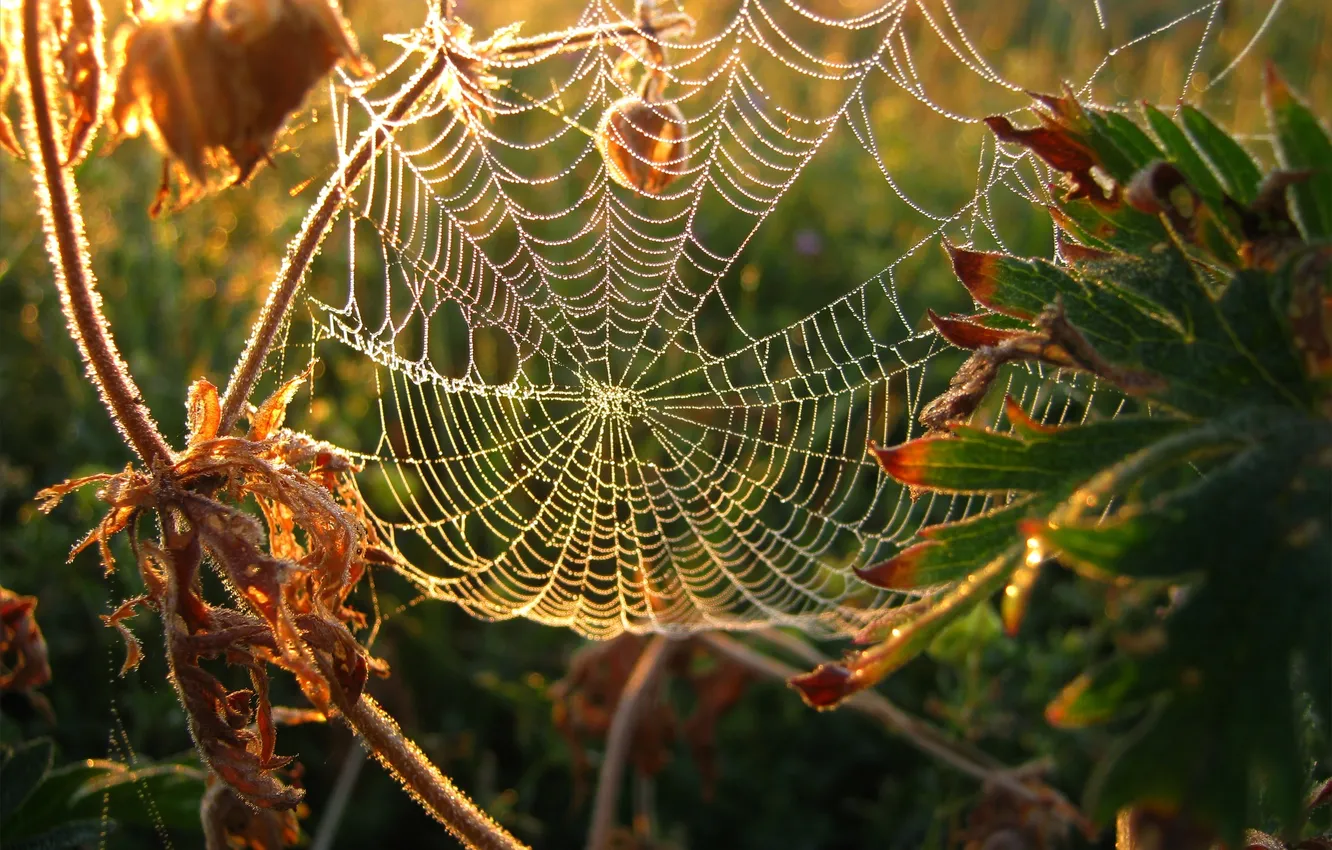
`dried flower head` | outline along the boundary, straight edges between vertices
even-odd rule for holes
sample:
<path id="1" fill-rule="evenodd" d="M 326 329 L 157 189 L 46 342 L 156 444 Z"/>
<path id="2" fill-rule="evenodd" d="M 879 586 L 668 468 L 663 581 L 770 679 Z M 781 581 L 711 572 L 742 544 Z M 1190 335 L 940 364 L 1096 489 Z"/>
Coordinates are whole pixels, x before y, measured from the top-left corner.
<path id="1" fill-rule="evenodd" d="M 344 19 L 332 0 L 204 0 L 200 5 L 172 14 L 148 13 L 137 26 L 121 34 L 117 51 L 121 59 L 110 119 L 115 137 L 135 136 L 146 131 L 180 169 L 186 181 L 206 186 L 209 170 L 230 165 L 232 182 L 244 183 L 267 156 L 286 118 L 298 108 L 313 85 L 341 60 L 358 74 L 368 70 Z M 165 173 L 153 211 L 165 200 L 169 174 Z"/>
<path id="2" fill-rule="evenodd" d="M 658 194 L 683 173 L 689 159 L 688 131 L 684 116 L 675 104 L 667 102 L 653 102 L 634 95 L 617 100 L 603 115 L 596 132 L 597 145 L 606 165 L 608 174 L 617 184 L 651 195 Z"/>

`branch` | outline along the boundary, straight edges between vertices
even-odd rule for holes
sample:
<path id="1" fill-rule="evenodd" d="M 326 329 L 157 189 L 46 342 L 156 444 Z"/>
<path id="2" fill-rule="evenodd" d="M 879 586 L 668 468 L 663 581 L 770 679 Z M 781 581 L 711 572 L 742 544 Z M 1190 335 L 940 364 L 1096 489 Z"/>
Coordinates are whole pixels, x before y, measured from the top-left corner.
<path id="1" fill-rule="evenodd" d="M 484 850 L 518 850 L 526 847 L 479 808 L 447 777 L 443 775 L 414 742 L 405 736 L 396 723 L 370 695 L 364 693 L 356 703 L 339 707 L 348 723 L 380 762 L 429 813 L 466 847 Z"/>
<path id="2" fill-rule="evenodd" d="M 614 827 L 616 805 L 635 724 L 643 699 L 668 655 L 673 640 L 665 635 L 656 635 L 639 657 L 617 703 L 607 738 L 607 744 L 600 768 L 587 845 L 587 850 L 609 850 L 611 833 Z"/>
<path id="3" fill-rule="evenodd" d="M 354 741 L 344 758 L 333 788 L 326 802 L 319 823 L 309 846 L 311 850 L 330 850 L 336 838 L 342 818 L 349 803 L 360 771 L 366 760 L 366 751 L 359 741 Z"/>
<path id="4" fill-rule="evenodd" d="M 1094 834 L 1094 829 L 1084 816 L 1059 792 L 1049 786 L 1022 779 L 1020 771 L 1007 768 L 992 757 L 953 740 L 927 722 L 908 713 L 874 691 L 862 691 L 844 701 L 843 706 L 876 719 L 920 751 L 988 785 L 1000 787 L 1026 800 L 1047 805 L 1088 834 Z M 698 636 L 717 652 L 763 675 L 785 682 L 803 671 L 759 652 L 723 633 L 709 632 Z M 779 632 L 765 630 L 760 636 L 798 654 L 814 665 L 829 661 L 804 642 Z"/>
<path id="5" fill-rule="evenodd" d="M 84 361 L 88 375 L 119 432 L 149 470 L 171 463 L 172 453 L 153 420 L 139 390 L 119 352 L 102 309 L 87 251 L 76 186 L 62 168 L 43 61 L 41 10 L 51 5 L 40 0 L 26 0 L 23 9 L 23 43 L 29 96 L 24 98 L 26 146 L 47 238 L 47 252 L 53 264 L 57 288 L 70 331 Z"/>
<path id="6" fill-rule="evenodd" d="M 352 154 L 326 183 L 298 233 L 290 243 L 287 255 L 247 340 L 246 347 L 229 381 L 223 397 L 219 434 L 228 434 L 237 422 L 259 377 L 268 355 L 286 318 L 293 298 L 343 202 L 358 183 L 367 164 L 392 135 L 392 125 L 400 122 L 450 64 L 448 51 L 440 49 L 434 53 L 430 63 L 409 82 L 382 119 L 362 133 Z"/>

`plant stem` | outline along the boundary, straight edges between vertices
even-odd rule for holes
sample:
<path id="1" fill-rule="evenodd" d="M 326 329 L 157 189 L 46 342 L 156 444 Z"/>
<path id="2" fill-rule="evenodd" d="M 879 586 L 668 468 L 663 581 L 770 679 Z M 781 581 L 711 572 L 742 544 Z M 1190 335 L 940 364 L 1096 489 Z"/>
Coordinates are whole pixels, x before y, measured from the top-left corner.
<path id="1" fill-rule="evenodd" d="M 350 801 L 360 771 L 366 760 L 366 751 L 359 741 L 353 741 L 344 758 L 333 788 L 326 802 L 313 838 L 310 844 L 310 850 L 331 850 L 337 835 L 342 818 Z"/>
<path id="2" fill-rule="evenodd" d="M 299 231 L 290 243 L 287 255 L 248 338 L 246 347 L 223 393 L 219 433 L 227 435 L 239 419 L 309 267 L 343 202 L 359 181 L 370 160 L 391 137 L 394 125 L 401 121 L 440 76 L 453 66 L 449 43 L 437 46 L 427 67 L 408 82 L 381 120 L 362 134 L 354 151 L 325 185 Z M 643 37 L 662 38 L 692 26 L 692 19 L 681 13 L 670 13 L 645 22 L 625 22 L 570 30 L 510 41 L 485 59 L 516 61 L 584 49 L 613 38 Z"/>
<path id="3" fill-rule="evenodd" d="M 156 425 L 116 345 L 101 306 L 101 298 L 90 266 L 76 186 L 61 166 L 51 103 L 47 88 L 48 76 L 44 67 L 41 9 L 51 7 L 42 0 L 26 0 L 23 9 L 23 45 L 29 96 L 22 99 L 26 108 L 25 141 L 47 238 L 47 250 L 53 265 L 61 306 L 92 383 L 97 388 L 103 404 L 124 439 L 149 469 L 171 464 L 172 452 Z"/>
<path id="4" fill-rule="evenodd" d="M 582 50 L 609 40 L 648 37 L 655 39 L 669 38 L 679 30 L 692 28 L 693 20 L 683 13 L 675 12 L 652 19 L 649 23 L 628 21 L 591 27 L 572 29 L 560 32 L 512 40 L 503 44 L 491 58 L 512 61 L 541 58 L 554 54 Z"/>
<path id="5" fill-rule="evenodd" d="M 393 132 L 390 126 L 400 121 L 450 65 L 448 51 L 441 49 L 435 51 L 429 64 L 410 81 L 391 106 L 384 118 L 362 133 L 352 154 L 326 183 L 290 247 L 277 277 L 270 286 L 268 296 L 247 340 L 246 347 L 229 381 L 222 399 L 219 433 L 225 435 L 235 426 L 259 377 L 271 348 L 286 318 L 293 298 L 343 202 L 352 188 L 358 183 L 366 166 L 382 145 L 387 143 Z"/>
<path id="6" fill-rule="evenodd" d="M 862 691 L 845 700 L 844 706 L 876 719 L 922 752 L 986 784 L 1002 788 L 1023 799 L 1047 806 L 1088 835 L 1095 835 L 1095 829 L 1081 812 L 1056 790 L 1019 775 L 1020 771 L 1009 769 L 991 757 L 953 740 L 927 722 L 906 712 L 875 691 Z M 699 636 L 713 650 L 767 677 L 786 681 L 803 671 L 757 651 L 726 634 L 713 632 Z M 829 661 L 811 647 L 781 632 L 760 632 L 761 636 L 797 653 L 814 665 Z"/>
<path id="7" fill-rule="evenodd" d="M 515 850 L 526 847 L 479 808 L 447 777 L 443 775 L 414 742 L 404 736 L 397 724 L 370 695 L 364 694 L 353 704 L 340 707 L 346 720 L 384 767 L 402 783 L 407 791 L 434 817 L 467 847 L 485 850 Z"/>
<path id="8" fill-rule="evenodd" d="M 606 750 L 600 767 L 586 850 L 608 850 L 615 821 L 615 811 L 633 732 L 642 702 L 671 648 L 672 639 L 665 635 L 657 635 L 651 640 L 638 658 L 618 701 L 607 737 Z"/>

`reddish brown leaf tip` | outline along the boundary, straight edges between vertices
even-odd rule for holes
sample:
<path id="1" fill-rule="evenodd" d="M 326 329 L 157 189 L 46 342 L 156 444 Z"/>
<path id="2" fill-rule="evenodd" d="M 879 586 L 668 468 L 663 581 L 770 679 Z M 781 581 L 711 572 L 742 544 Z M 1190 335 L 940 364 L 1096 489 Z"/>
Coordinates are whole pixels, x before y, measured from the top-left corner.
<path id="1" fill-rule="evenodd" d="M 858 567 L 854 568 L 856 575 L 863 581 L 874 586 L 890 590 L 907 590 L 917 587 L 916 574 L 919 561 L 925 549 L 939 545 L 934 543 L 922 543 L 911 546 L 888 560 L 863 569 Z"/>
<path id="2" fill-rule="evenodd" d="M 1288 103 L 1291 99 L 1290 91 L 1274 62 L 1269 59 L 1265 64 L 1264 71 L 1264 92 L 1268 108 L 1276 108 Z"/>
<path id="3" fill-rule="evenodd" d="M 890 448 L 883 448 L 872 444 L 870 450 L 886 473 L 900 482 L 911 485 L 926 485 L 929 452 L 931 444 L 947 437 L 936 436 L 919 438 Z"/>
<path id="4" fill-rule="evenodd" d="M 1079 264 L 1107 260 L 1113 256 L 1110 252 L 1084 245 L 1070 240 L 1065 232 L 1061 231 L 1057 234 L 1056 241 L 1057 249 L 1060 256 L 1069 264 Z"/>
<path id="5" fill-rule="evenodd" d="M 788 680 L 788 684 L 797 690 L 807 705 L 820 710 L 833 708 L 854 693 L 857 689 L 853 687 L 851 674 L 842 664 L 830 663 L 822 663 L 812 672 L 795 676 Z"/>
<path id="6" fill-rule="evenodd" d="M 1004 410 L 1007 417 L 1014 430 L 1020 434 L 1048 434 L 1059 430 L 1054 426 L 1046 425 L 1035 421 L 1010 394 L 1006 394 L 1004 400 Z"/>
<path id="7" fill-rule="evenodd" d="M 991 301 L 996 288 L 995 273 L 995 264 L 1002 255 L 968 250 L 954 246 L 946 242 L 944 246 L 949 255 L 955 275 L 976 301 L 993 308 Z"/>
<path id="8" fill-rule="evenodd" d="M 995 329 L 986 327 L 977 323 L 957 318 L 943 318 L 931 309 L 927 310 L 928 318 L 943 338 L 955 346 L 968 350 L 975 350 L 979 348 L 996 346 L 1007 340 L 1022 335 L 1022 331 Z"/>

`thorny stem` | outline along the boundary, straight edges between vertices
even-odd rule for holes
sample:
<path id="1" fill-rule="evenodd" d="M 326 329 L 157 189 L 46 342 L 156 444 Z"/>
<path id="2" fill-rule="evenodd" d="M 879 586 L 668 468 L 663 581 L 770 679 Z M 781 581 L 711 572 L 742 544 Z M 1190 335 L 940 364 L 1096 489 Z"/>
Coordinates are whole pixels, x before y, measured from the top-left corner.
<path id="1" fill-rule="evenodd" d="M 404 735 L 396 723 L 371 696 L 363 693 L 356 703 L 340 707 L 347 722 L 386 769 L 400 781 L 425 809 L 467 847 L 485 850 L 516 850 L 526 847 L 472 802 L 449 778 L 445 776 L 411 740 Z"/>
<path id="2" fill-rule="evenodd" d="M 906 712 L 878 693 L 871 691 L 862 691 L 845 700 L 844 706 L 876 719 L 920 751 L 986 784 L 1002 788 L 1026 800 L 1046 805 L 1090 835 L 1094 828 L 1059 791 L 1021 776 L 1021 770 L 1008 769 L 987 754 L 977 752 L 953 740 L 927 722 Z M 803 671 L 755 650 L 724 633 L 710 632 L 699 637 L 717 652 L 762 675 L 785 682 Z M 764 631 L 760 636 L 801 656 L 804 660 L 816 665 L 828 660 L 807 644 L 776 631 Z"/>
<path id="3" fill-rule="evenodd" d="M 76 187 L 61 165 L 43 61 L 41 10 L 50 6 L 40 0 L 25 0 L 23 11 L 23 41 L 29 97 L 23 99 L 28 113 L 24 131 L 41 213 L 47 234 L 47 249 L 52 262 L 63 311 L 90 376 L 111 418 L 126 441 L 149 469 L 171 464 L 172 452 L 153 420 L 139 390 L 119 352 L 102 309 L 95 278 L 89 264 Z"/>
<path id="4" fill-rule="evenodd" d="M 381 121 L 361 135 L 355 150 L 326 183 L 297 235 L 289 244 L 288 255 L 270 287 L 268 297 L 252 328 L 245 349 L 224 391 L 219 433 L 228 434 L 241 416 L 310 264 L 352 187 L 357 185 L 368 162 L 391 137 L 397 124 L 452 65 L 448 43 L 437 46 L 427 67 L 415 77 L 393 103 Z M 517 61 L 584 49 L 614 38 L 668 37 L 693 25 L 692 19 L 682 13 L 670 13 L 639 22 L 624 22 L 570 30 L 509 41 L 484 59 Z"/>
<path id="5" fill-rule="evenodd" d="M 665 635 L 657 635 L 652 639 L 639 657 L 619 698 L 607 737 L 606 750 L 601 763 L 586 850 L 609 850 L 611 833 L 614 827 L 616 806 L 635 725 L 644 699 L 668 655 L 673 640 Z"/>

